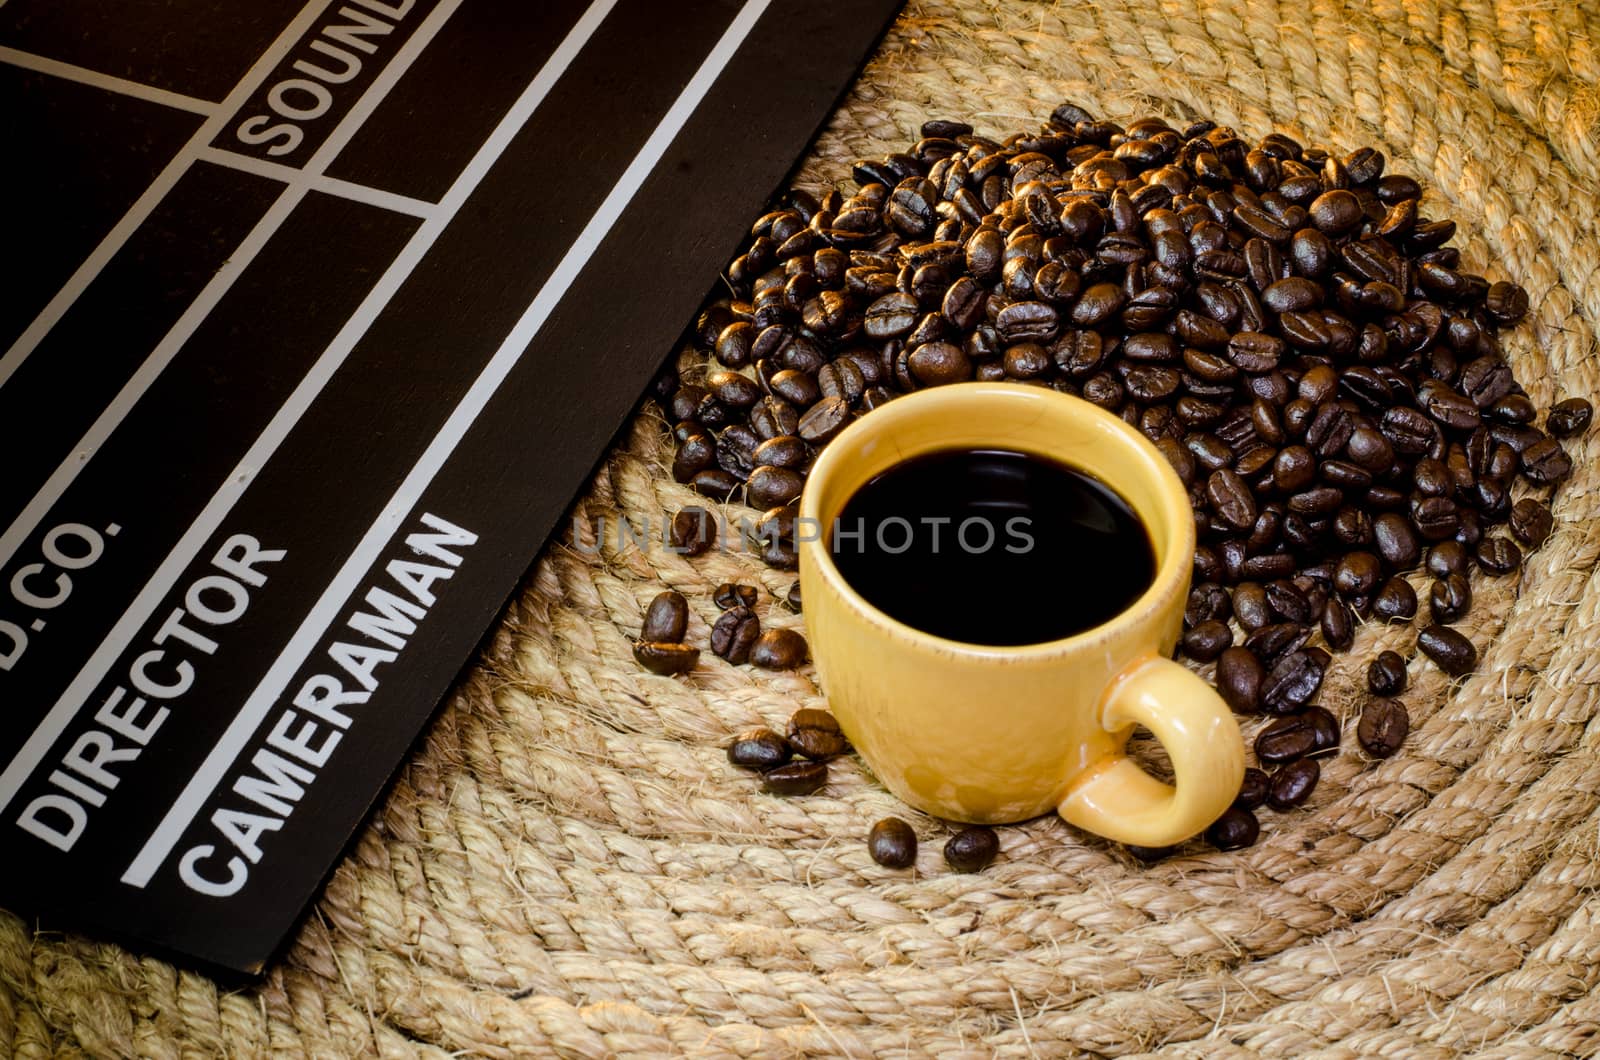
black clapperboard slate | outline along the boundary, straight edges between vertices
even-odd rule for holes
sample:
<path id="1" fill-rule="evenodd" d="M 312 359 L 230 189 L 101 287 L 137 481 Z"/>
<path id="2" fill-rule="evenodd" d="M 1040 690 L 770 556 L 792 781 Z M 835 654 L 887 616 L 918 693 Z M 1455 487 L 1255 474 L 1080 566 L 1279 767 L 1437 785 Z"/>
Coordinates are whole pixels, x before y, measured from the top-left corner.
<path id="1" fill-rule="evenodd" d="M 221 972 L 259 973 L 288 934 L 737 246 L 892 18 L 894 0 L 595 0 L 257 0 L 10 0 L 0 8 L 0 123 L 4 129 L 7 286 L 0 313 L 0 906 Z"/>

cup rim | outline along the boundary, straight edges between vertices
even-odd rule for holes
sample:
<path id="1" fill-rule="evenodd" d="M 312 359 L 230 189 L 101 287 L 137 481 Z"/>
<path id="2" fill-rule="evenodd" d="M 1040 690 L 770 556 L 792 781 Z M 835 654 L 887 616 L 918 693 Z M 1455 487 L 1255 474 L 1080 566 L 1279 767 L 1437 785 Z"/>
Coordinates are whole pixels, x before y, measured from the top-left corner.
<path id="1" fill-rule="evenodd" d="M 818 493 L 812 486 L 836 473 L 836 466 L 849 459 L 852 441 L 893 428 L 897 419 L 926 414 L 922 406 L 980 401 L 1057 402 L 1111 430 L 1140 459 L 1168 497 L 1181 498 L 1181 509 L 1169 522 L 1164 551 L 1148 586 L 1135 601 L 1108 621 L 1065 637 L 1021 645 L 987 645 L 944 638 L 893 618 L 858 593 L 833 563 L 825 534 L 798 542 L 801 554 L 809 556 L 819 575 L 859 613 L 891 634 L 951 653 L 974 657 L 1014 660 L 1046 658 L 1121 635 L 1156 618 L 1171 595 L 1188 582 L 1197 534 L 1185 487 L 1162 453 L 1130 424 L 1088 401 L 1053 390 L 1014 383 L 973 381 L 940 386 L 904 395 L 856 420 L 826 446 L 810 470 L 800 502 L 799 517 L 821 526 Z M 1090 468 L 1078 468 L 1100 479 L 1132 506 L 1123 492 Z M 1148 533 L 1153 530 L 1141 514 Z"/>

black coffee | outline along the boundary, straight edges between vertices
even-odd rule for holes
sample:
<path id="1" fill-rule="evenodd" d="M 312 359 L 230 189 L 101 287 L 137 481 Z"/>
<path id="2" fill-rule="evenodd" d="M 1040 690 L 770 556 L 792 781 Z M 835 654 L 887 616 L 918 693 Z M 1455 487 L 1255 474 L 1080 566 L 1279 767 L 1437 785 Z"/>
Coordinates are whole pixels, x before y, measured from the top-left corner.
<path id="1" fill-rule="evenodd" d="M 1057 461 L 1015 451 L 954 449 L 931 453 L 901 463 L 870 480 L 850 498 L 830 532 L 829 545 L 835 563 L 847 581 L 870 603 L 903 623 L 947 639 L 985 645 L 1021 645 L 1059 639 L 1101 624 L 1125 609 L 1151 584 L 1156 565 L 1147 531 L 1124 500 L 1099 480 Z"/>

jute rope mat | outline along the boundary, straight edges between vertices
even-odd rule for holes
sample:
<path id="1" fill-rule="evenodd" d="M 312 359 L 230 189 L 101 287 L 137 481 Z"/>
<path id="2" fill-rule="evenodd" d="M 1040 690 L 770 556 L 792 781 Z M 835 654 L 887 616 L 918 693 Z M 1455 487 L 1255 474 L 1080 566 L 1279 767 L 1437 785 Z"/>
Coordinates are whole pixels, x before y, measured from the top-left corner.
<path id="1" fill-rule="evenodd" d="M 1556 506 L 1559 530 L 1516 579 L 1477 581 L 1471 638 L 1486 650 L 1478 673 L 1452 688 L 1427 664 L 1407 696 L 1417 725 L 1401 756 L 1372 766 L 1347 742 L 1307 810 L 1269 817 L 1262 843 L 1239 854 L 1198 853 L 1149 867 L 1051 820 L 1004 831 L 1002 859 L 983 875 L 953 876 L 939 866 L 940 824 L 914 818 L 925 845 L 917 876 L 874 867 L 861 838 L 873 819 L 903 809 L 848 762 L 821 795 L 791 802 L 761 796 L 722 759 L 729 734 L 822 702 L 809 672 L 771 677 L 710 657 L 686 680 L 651 677 L 628 658 L 645 602 L 667 585 L 687 592 L 697 615 L 690 638 L 703 644 L 716 582 L 746 579 L 781 594 L 790 581 L 742 555 L 549 548 L 485 652 L 277 967 L 257 988 L 227 994 L 207 979 L 82 938 L 35 935 L 21 919 L 0 913 L 0 1056 L 261 1054 L 714 1055 L 1260 1054 L 1525 1057 L 1600 1052 L 1600 731 L 1595 723 L 1600 652 L 1596 442 L 1584 441 Z M 1066 97 L 1110 117 L 1207 115 L 1257 137 L 1272 129 L 1346 148 L 1369 141 L 1432 188 L 1433 212 L 1458 218 L 1469 267 L 1526 284 L 1536 308 L 1507 344 L 1517 373 L 1537 402 L 1600 392 L 1596 113 L 1600 111 L 1600 12 L 1593 3 L 1177 0 L 1052 5 L 929 0 L 911 4 L 823 137 L 803 176 L 817 182 L 847 177 L 850 158 L 899 148 L 927 116 L 969 117 L 988 133 L 1031 125 Z M 661 423 L 646 413 L 607 460 L 576 510 L 583 519 L 659 516 L 692 500 L 665 475 Z M 1323 700 L 1337 710 L 1352 703 L 1359 666 L 1383 644 L 1410 654 L 1414 631 L 1365 629 L 1332 675 Z M 766 622 L 804 626 L 773 601 Z"/>

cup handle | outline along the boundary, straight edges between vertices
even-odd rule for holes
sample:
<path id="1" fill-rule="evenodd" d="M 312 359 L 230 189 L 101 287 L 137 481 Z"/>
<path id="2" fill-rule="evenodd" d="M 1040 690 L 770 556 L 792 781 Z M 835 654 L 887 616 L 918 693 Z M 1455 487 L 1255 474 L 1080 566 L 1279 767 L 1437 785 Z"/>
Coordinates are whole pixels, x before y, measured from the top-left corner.
<path id="1" fill-rule="evenodd" d="M 1244 750 L 1239 728 L 1231 711 L 1212 687 L 1185 667 L 1169 659 L 1151 656 L 1132 664 L 1114 679 L 1102 700 L 1100 723 L 1110 733 L 1125 733 L 1134 722 L 1145 725 L 1166 748 L 1173 766 L 1175 783 L 1171 786 L 1147 774 L 1120 748 L 1089 768 L 1057 808 L 1061 817 L 1080 828 L 1120 842 L 1151 847 L 1172 845 L 1199 833 L 1218 818 L 1237 796 L 1244 773 Z"/>

